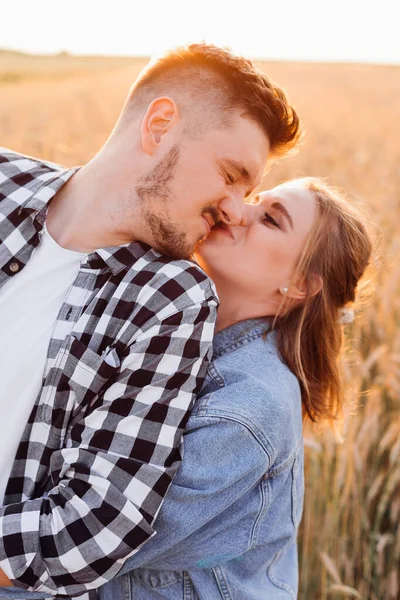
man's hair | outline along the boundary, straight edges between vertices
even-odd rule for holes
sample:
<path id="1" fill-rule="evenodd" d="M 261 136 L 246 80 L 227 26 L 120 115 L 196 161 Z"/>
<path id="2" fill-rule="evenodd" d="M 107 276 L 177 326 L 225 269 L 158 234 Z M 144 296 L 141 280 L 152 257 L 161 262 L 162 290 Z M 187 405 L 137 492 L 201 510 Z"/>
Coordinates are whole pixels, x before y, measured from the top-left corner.
<path id="1" fill-rule="evenodd" d="M 300 126 L 299 119 L 293 107 L 289 105 L 283 91 L 269 80 L 250 60 L 234 55 L 228 50 L 204 43 L 199 43 L 175 48 L 149 63 L 131 89 L 121 120 L 140 116 L 155 97 L 169 96 L 174 99 L 182 116 L 187 117 L 188 133 L 194 135 L 199 134 L 213 127 L 218 128 L 229 127 L 236 115 L 248 118 L 258 124 L 268 137 L 271 155 L 280 156 L 285 154 L 294 147 L 300 136 Z"/>

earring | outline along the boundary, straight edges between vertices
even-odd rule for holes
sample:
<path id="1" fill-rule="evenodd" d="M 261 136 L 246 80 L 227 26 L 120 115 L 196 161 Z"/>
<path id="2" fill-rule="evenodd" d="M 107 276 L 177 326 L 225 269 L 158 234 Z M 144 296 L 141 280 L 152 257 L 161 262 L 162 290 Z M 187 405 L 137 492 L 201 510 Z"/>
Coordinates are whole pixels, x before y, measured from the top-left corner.
<path id="1" fill-rule="evenodd" d="M 285 287 L 281 289 L 281 293 L 284 295 L 285 294 L 287 294 L 288 290 L 288 289 L 289 288 Z"/>

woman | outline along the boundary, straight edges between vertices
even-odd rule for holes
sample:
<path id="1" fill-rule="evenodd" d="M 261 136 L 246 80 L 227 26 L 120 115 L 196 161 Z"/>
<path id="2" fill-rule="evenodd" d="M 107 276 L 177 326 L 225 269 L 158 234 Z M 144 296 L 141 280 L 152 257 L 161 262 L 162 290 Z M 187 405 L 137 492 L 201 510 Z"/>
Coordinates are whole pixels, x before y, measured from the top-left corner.
<path id="1" fill-rule="evenodd" d="M 184 461 L 163 503 L 155 528 L 158 534 L 124 565 L 120 576 L 99 590 L 100 600 L 134 599 L 251 600 L 296 598 L 298 585 L 296 536 L 301 518 L 304 492 L 302 423 L 304 419 L 333 421 L 342 411 L 342 393 L 338 369 L 338 360 L 342 339 L 340 312 L 355 300 L 357 287 L 370 260 L 371 242 L 361 220 L 345 200 L 320 180 L 308 178 L 292 181 L 260 194 L 246 209 L 244 227 L 216 226 L 206 241 L 198 247 L 197 259 L 216 284 L 221 303 L 219 311 L 213 356 L 206 380 L 189 419 L 184 438 Z"/>

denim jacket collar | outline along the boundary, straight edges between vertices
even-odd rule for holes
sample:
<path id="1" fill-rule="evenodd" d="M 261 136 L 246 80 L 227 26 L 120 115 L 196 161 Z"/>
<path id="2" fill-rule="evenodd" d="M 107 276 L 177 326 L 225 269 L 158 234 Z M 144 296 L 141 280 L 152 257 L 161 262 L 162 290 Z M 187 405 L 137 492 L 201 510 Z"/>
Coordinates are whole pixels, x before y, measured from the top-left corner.
<path id="1" fill-rule="evenodd" d="M 213 343 L 213 358 L 214 360 L 219 357 L 234 350 L 263 335 L 271 329 L 272 323 L 272 317 L 264 317 L 262 318 L 254 318 L 241 321 L 220 331 L 215 335 Z"/>

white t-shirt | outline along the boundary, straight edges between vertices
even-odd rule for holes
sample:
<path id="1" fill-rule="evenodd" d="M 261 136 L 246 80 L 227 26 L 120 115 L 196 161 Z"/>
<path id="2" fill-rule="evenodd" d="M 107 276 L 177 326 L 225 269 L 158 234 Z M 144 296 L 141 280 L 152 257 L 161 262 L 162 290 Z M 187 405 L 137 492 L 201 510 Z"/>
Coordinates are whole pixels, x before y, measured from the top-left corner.
<path id="1" fill-rule="evenodd" d="M 29 262 L 22 270 L 11 278 L 0 290 L 0 502 L 2 501 L 17 449 L 28 419 L 40 389 L 45 365 L 47 352 L 53 328 L 58 314 L 70 288 L 79 272 L 80 265 L 86 254 L 67 250 L 58 245 L 44 227 L 40 245 L 35 249 Z"/>

